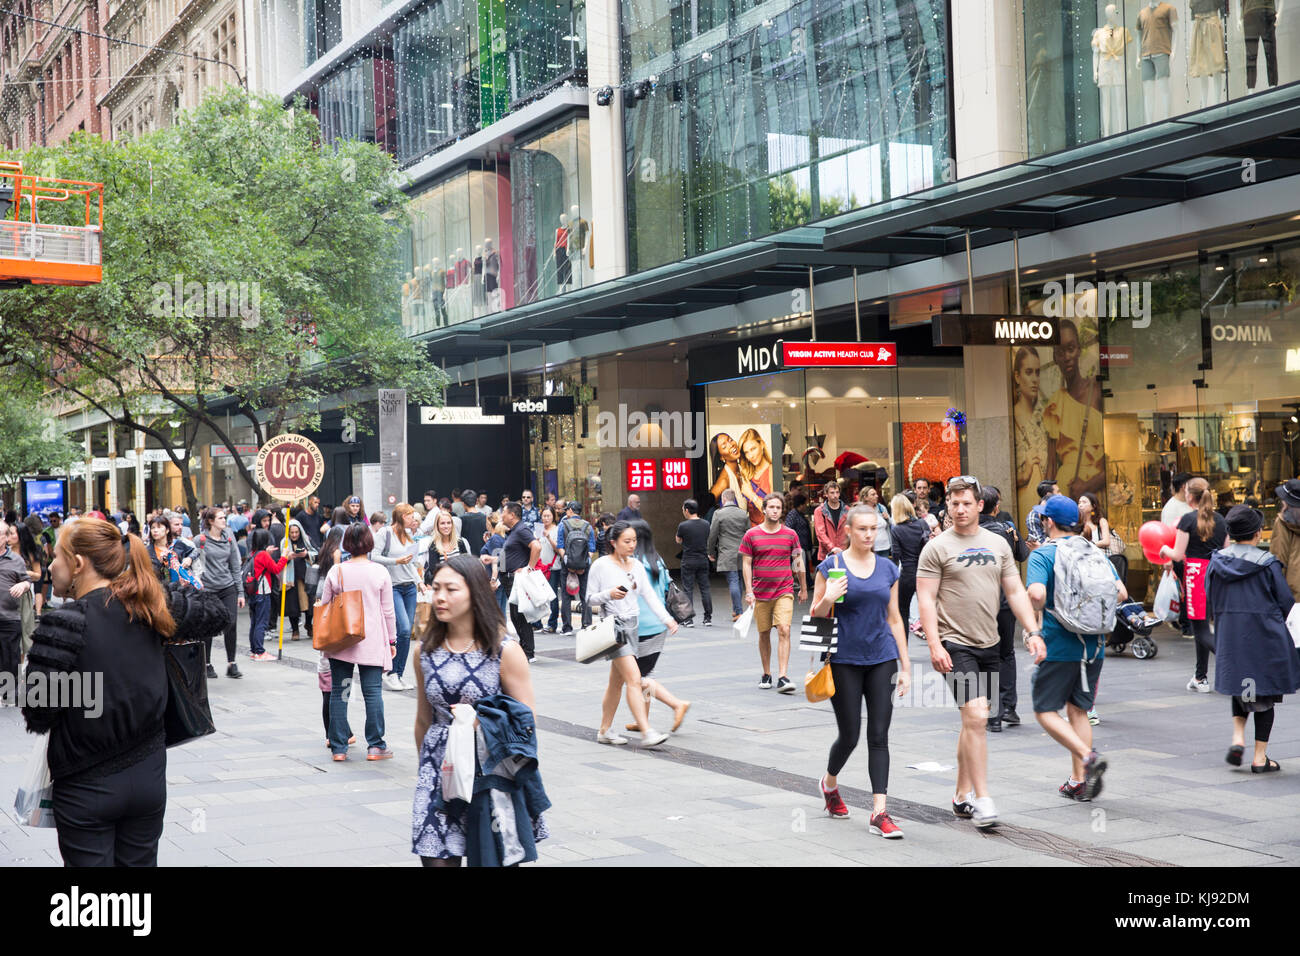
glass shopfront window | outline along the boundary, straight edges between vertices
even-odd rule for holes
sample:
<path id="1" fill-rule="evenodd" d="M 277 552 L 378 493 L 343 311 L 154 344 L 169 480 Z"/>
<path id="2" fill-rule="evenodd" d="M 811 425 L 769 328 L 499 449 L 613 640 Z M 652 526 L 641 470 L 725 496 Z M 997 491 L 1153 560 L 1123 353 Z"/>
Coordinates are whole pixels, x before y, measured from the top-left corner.
<path id="1" fill-rule="evenodd" d="M 511 149 L 510 164 L 516 172 L 512 216 L 515 229 L 513 245 L 514 302 L 525 303 L 591 284 L 597 257 L 596 231 L 617 228 L 611 221 L 597 222 L 591 202 L 589 121 L 578 118 L 535 138 L 519 142 Z"/>
<path id="2" fill-rule="evenodd" d="M 393 41 L 398 116 L 396 157 L 399 163 L 408 163 L 479 128 L 479 84 L 477 31 L 470 28 L 475 16 L 475 0 L 441 0 L 418 9 L 395 29 Z"/>
<path id="3" fill-rule="evenodd" d="M 847 0 L 772 2 L 757 6 L 737 0 L 622 0 L 624 69 L 631 92 L 624 99 L 630 265 L 637 271 L 730 245 L 934 185 L 951 150 L 948 111 L 947 5 L 933 0 Z"/>
<path id="4" fill-rule="evenodd" d="M 575 412 L 571 415 L 549 415 L 530 418 L 527 426 L 531 486 L 540 505 L 549 491 L 561 499 L 581 502 L 581 514 L 588 516 L 597 515 L 605 509 L 601 468 L 601 450 L 598 443 L 597 363 L 574 362 L 548 370 L 549 393 L 538 383 L 523 392 L 538 398 L 547 395 L 575 397 Z"/>
<path id="5" fill-rule="evenodd" d="M 881 493 L 886 502 L 919 476 L 937 482 L 963 471 L 963 449 L 960 431 L 948 418 L 948 411 L 959 404 L 965 387 L 961 365 L 904 359 L 898 369 L 809 369 L 707 384 L 706 397 L 710 492 L 716 497 L 730 486 L 749 507 L 752 522 L 761 520 L 761 496 L 770 491 L 784 492 L 795 479 L 806 483 L 811 500 L 816 500 L 825 482 L 844 477 L 855 483 L 860 476 L 883 468 L 889 477 Z"/>
<path id="6" fill-rule="evenodd" d="M 1034 485 L 1044 477 L 1056 477 L 1063 493 L 1095 492 L 1111 525 L 1124 540 L 1132 583 L 1140 587 L 1149 569 L 1136 538 L 1142 522 L 1158 519 L 1174 474 L 1185 472 L 1207 478 L 1221 512 L 1245 502 L 1264 511 L 1266 540 L 1277 511 L 1274 488 L 1300 471 L 1300 308 L 1292 294 L 1300 275 L 1300 243 L 1242 249 L 1097 278 L 1119 290 L 1120 299 L 1090 291 L 1067 306 L 1077 314 L 1098 310 L 1103 317 L 1065 320 L 1060 348 L 1022 348 L 1014 352 L 1016 454 L 1022 516 L 1035 500 Z M 1031 291 L 1028 311 L 1041 312 L 1045 299 L 1041 289 Z"/>
<path id="7" fill-rule="evenodd" d="M 482 164 L 441 182 L 413 198 L 410 205 L 409 266 L 401 288 L 401 320 L 408 334 L 418 334 L 513 306 L 510 167 L 507 163 Z"/>
<path id="8" fill-rule="evenodd" d="M 322 82 L 317 94 L 317 110 L 321 125 L 322 138 L 327 142 L 347 139 L 374 142 L 390 152 L 396 147 L 397 110 L 392 62 L 381 58 L 362 56 L 352 59 Z"/>
<path id="9" fill-rule="evenodd" d="M 1037 155 L 1069 148 L 1300 80 L 1300 12 L 1277 0 L 1070 0 L 1025 0 L 1023 26 L 1026 71 L 1024 97 L 1030 155 Z"/>

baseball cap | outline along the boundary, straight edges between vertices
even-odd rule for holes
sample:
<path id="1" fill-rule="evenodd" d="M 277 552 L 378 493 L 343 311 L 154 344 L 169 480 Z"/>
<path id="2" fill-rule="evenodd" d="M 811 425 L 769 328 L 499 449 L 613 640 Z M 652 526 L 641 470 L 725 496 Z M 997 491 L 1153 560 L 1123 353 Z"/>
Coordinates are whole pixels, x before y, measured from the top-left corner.
<path id="1" fill-rule="evenodd" d="M 1049 497 L 1043 506 L 1042 513 L 1044 517 L 1050 518 L 1060 527 L 1074 527 L 1078 525 L 1080 520 L 1078 505 L 1071 499 L 1064 495 L 1057 494 Z"/>

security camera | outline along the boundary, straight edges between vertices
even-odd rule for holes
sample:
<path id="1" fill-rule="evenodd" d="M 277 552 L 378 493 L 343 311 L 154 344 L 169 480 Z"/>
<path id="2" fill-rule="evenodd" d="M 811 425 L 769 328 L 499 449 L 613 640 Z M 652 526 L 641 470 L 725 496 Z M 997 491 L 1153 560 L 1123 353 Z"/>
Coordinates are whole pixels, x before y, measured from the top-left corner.
<path id="1" fill-rule="evenodd" d="M 604 107 L 610 106 L 615 91 L 612 86 L 607 85 L 597 89 L 595 93 L 596 105 Z"/>

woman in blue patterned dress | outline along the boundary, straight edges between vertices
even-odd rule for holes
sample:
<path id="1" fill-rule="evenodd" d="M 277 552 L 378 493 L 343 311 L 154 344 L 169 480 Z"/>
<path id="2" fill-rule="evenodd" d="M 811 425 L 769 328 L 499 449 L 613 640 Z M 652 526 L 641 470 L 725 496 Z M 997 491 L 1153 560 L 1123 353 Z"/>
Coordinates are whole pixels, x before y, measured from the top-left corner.
<path id="1" fill-rule="evenodd" d="M 417 683 L 420 689 L 415 725 L 416 743 L 420 756 L 413 810 L 413 850 L 426 866 L 460 866 L 467 849 L 462 819 L 435 808 L 441 787 L 441 768 L 452 718 L 451 704 L 472 704 L 484 697 L 503 692 L 533 710 L 534 696 L 527 660 L 517 640 L 505 640 L 506 623 L 491 589 L 490 576 L 476 557 L 454 554 L 442 563 L 433 577 L 433 619 L 421 639 L 421 647 L 415 661 Z M 540 841 L 549 835 L 542 817 L 533 820 L 534 838 Z"/>

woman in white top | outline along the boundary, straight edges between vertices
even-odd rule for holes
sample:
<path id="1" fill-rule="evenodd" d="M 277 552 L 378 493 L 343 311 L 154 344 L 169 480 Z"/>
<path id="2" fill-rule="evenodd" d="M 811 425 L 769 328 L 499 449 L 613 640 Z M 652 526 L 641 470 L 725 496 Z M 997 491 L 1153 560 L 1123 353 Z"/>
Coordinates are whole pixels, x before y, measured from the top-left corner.
<path id="1" fill-rule="evenodd" d="M 537 567 L 546 574 L 549 582 L 557 597 L 552 602 L 546 626 L 541 629 L 541 633 L 553 633 L 557 631 L 559 607 L 559 597 L 564 586 L 564 577 L 562 573 L 561 563 L 558 559 L 558 526 L 555 510 L 548 505 L 540 510 L 542 525 L 541 533 L 538 537 L 541 548 Z"/>
<path id="2" fill-rule="evenodd" d="M 638 593 L 671 634 L 677 632 L 677 624 L 662 603 L 650 582 L 644 566 L 635 556 L 637 533 L 631 522 L 617 521 L 610 529 L 608 540 L 612 546 L 612 553 L 597 559 L 590 568 L 587 593 L 588 602 L 595 611 L 613 614 L 621 642 L 612 653 L 610 678 L 602 703 L 602 713 L 597 743 L 623 745 L 629 741 L 623 737 L 609 732 L 622 690 L 626 685 L 628 703 L 641 734 L 643 747 L 655 747 L 667 740 L 669 735 L 653 730 L 649 725 L 647 704 L 642 693 L 640 672 L 636 664 L 638 637 Z"/>
<path id="3" fill-rule="evenodd" d="M 404 678 L 405 667 L 410 656 L 410 638 L 415 618 L 418 594 L 427 589 L 423 579 L 424 558 L 413 535 L 419 524 L 418 517 L 410 504 L 400 502 L 392 511 L 391 523 L 375 531 L 375 548 L 369 557 L 386 568 L 392 580 L 397 632 L 397 642 L 392 671 L 384 676 L 384 686 L 395 691 L 415 689 L 415 685 Z"/>

